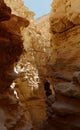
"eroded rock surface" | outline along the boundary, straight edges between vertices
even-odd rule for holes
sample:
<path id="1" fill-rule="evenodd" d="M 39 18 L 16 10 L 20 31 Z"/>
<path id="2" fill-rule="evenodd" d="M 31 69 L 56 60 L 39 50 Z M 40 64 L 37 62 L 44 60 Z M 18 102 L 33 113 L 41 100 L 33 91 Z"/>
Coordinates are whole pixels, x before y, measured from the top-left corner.
<path id="1" fill-rule="evenodd" d="M 24 113 L 25 110 L 24 109 L 20 102 L 16 97 L 14 94 L 14 90 L 11 89 L 10 86 L 12 84 L 13 80 L 17 77 L 15 72 L 14 71 L 14 64 L 18 61 L 20 56 L 23 52 L 24 48 L 23 47 L 23 42 L 21 37 L 20 26 L 27 27 L 29 23 L 28 20 L 26 20 L 20 17 L 11 14 L 11 9 L 8 7 L 6 5 L 3 0 L 1 0 L 0 3 L 0 17 L 1 15 L 0 20 L 0 129 L 3 130 L 10 130 L 14 129 L 15 130 L 24 129 L 26 130 L 26 126 L 29 130 L 32 128 L 32 124 L 29 123 L 31 122 L 28 122 L 26 117 Z M 15 28 L 16 26 L 16 30 L 15 32 Z"/>
<path id="2" fill-rule="evenodd" d="M 1 1 L 6 8 L 5 9 L 3 13 L 4 14 L 3 16 L 5 17 L 1 17 L 1 24 L 0 22 L 1 31 L 0 35 L 1 41 L 0 61 L 1 65 L 1 70 L 0 68 L 1 74 L 0 82 L 1 87 L 0 91 L 1 91 L 0 95 L 1 99 L 1 113 L 3 110 L 3 117 L 4 119 L 3 124 L 1 121 L 1 129 L 4 130 L 31 130 L 38 129 L 39 125 L 46 119 L 46 109 L 45 96 L 44 87 L 42 81 L 40 80 L 36 62 L 35 62 L 37 51 L 34 51 L 35 48 L 38 42 L 39 49 L 38 47 L 38 51 L 41 46 L 41 42 L 39 43 L 39 38 L 42 38 L 41 41 L 44 41 L 43 40 L 42 35 L 37 31 L 36 26 L 33 21 L 33 13 L 27 9 L 24 5 L 22 1 L 11 1 L 7 0 L 5 1 L 5 5 L 3 1 Z M 38 56 L 36 60 L 37 61 L 41 53 L 38 53 Z M 16 63 L 19 59 L 20 59 L 20 60 L 16 66 Z M 38 35 L 39 37 L 34 37 L 34 35 Z M 10 8 L 6 6 L 6 4 L 10 6 Z M 34 56 L 33 52 L 36 52 Z M 19 3 L 19 9 L 18 7 L 17 9 L 18 5 Z M 33 43 L 35 44 L 33 48 Z M 22 54 L 21 58 L 20 57 L 21 53 Z M 30 25 L 29 26 L 29 27 L 26 26 Z M 8 14 L 7 12 L 8 9 Z"/>
<path id="3" fill-rule="evenodd" d="M 52 9 L 50 17 L 50 26 L 49 23 L 49 15 L 40 18 L 33 22 L 33 17 L 34 13 L 30 12 L 30 10 L 25 7 L 22 1 L 18 0 L 14 1 L 9 0 L 5 0 L 6 4 L 1 0 L 0 2 L 1 12 L 0 10 L 1 15 L 0 20 L 0 57 L 0 73 L 1 71 L 0 78 L 0 114 L 1 112 L 0 124 L 1 130 L 35 130 L 39 128 L 42 123 L 40 130 L 80 130 L 80 104 L 79 106 L 80 98 L 80 56 L 79 58 L 80 52 L 80 39 L 79 41 L 80 35 L 80 19 L 79 15 L 80 13 L 79 4 L 79 0 L 55 0 L 52 4 Z M 50 94 L 54 94 L 47 97 L 46 104 L 45 101 L 45 95 L 44 86 L 47 82 L 50 86 Z M 14 64 L 18 61 L 22 52 L 23 54 L 19 62 L 14 68 Z M 46 122 L 46 110 L 48 104 L 48 108 L 47 115 L 48 117 Z M 51 32 L 52 33 L 48 32 L 50 27 Z M 56 92 L 52 91 L 54 86 L 55 91 Z M 10 7 L 10 8 L 6 6 L 7 3 Z M 17 73 L 14 73 L 13 68 L 15 71 Z M 11 84 L 12 90 L 10 87 Z"/>
<path id="4" fill-rule="evenodd" d="M 52 39 L 52 43 L 53 43 L 55 47 L 56 57 L 55 56 L 56 61 L 53 65 L 54 84 L 55 94 L 55 101 L 53 104 L 52 102 L 49 108 L 48 107 L 49 116 L 48 123 L 45 129 L 43 130 L 53 130 L 51 129 L 58 130 L 79 130 L 80 128 L 80 104 L 79 106 L 80 98 L 80 86 L 79 82 L 80 64 L 80 57 L 79 59 L 80 53 L 80 28 L 79 21 L 80 23 L 79 16 L 80 10 L 79 5 L 79 1 L 77 0 L 74 1 L 70 0 L 54 0 L 52 4 L 52 9 L 50 19 L 51 25 Z"/>

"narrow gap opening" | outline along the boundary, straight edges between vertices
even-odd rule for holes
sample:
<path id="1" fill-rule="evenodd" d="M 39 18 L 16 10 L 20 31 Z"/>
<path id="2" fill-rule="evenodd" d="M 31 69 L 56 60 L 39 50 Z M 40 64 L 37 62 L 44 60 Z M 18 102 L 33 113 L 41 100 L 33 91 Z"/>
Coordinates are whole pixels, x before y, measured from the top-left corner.
<path id="1" fill-rule="evenodd" d="M 51 89 L 50 88 L 50 84 L 47 80 L 44 84 L 44 86 L 45 92 L 47 97 L 51 95 L 52 93 Z"/>
<path id="2" fill-rule="evenodd" d="M 29 9 L 35 13 L 35 19 L 39 18 L 40 17 L 49 13 L 50 13 L 52 0 L 24 0 L 24 3 Z"/>

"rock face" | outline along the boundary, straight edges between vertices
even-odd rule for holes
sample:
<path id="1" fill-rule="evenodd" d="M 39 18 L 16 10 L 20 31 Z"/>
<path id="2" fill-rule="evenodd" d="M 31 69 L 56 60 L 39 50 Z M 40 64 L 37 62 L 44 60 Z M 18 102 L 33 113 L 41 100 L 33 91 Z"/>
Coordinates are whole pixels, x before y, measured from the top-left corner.
<path id="1" fill-rule="evenodd" d="M 44 87 L 42 82 L 40 79 L 38 71 L 37 64 L 39 64 L 37 60 L 41 56 L 39 55 L 44 53 L 43 52 L 37 53 L 42 45 L 41 46 L 40 37 L 42 42 L 43 40 L 42 34 L 38 30 L 35 25 L 33 21 L 33 13 L 27 9 L 24 5 L 22 1 L 18 0 L 15 1 L 5 0 L 5 2 L 10 8 L 5 5 L 3 1 L 1 1 L 6 8 L 7 8 L 4 13 L 3 11 L 4 20 L 2 16 L 0 26 L 2 31 L 0 36 L 1 40 L 1 44 L 2 50 L 0 53 L 0 57 L 4 59 L 3 60 L 0 58 L 1 68 L 0 70 L 1 74 L 0 82 L 1 87 L 0 92 L 1 90 L 1 112 L 3 117 L 0 118 L 4 119 L 3 123 L 1 122 L 0 124 L 2 124 L 1 127 L 2 130 L 6 129 L 7 130 L 25 130 L 38 129 L 39 125 L 46 119 L 46 111 L 45 94 Z M 3 34 L 5 34 L 5 38 L 4 39 Z M 18 64 L 15 63 L 19 60 Z M 35 49 L 37 45 L 37 51 Z M 36 58 L 37 54 L 38 54 L 38 56 L 36 60 Z M 17 9 L 18 5 L 19 3 L 19 9 L 18 7 Z M 20 57 L 21 53 L 23 55 Z M 3 43 L 5 44 L 3 46 L 2 42 Z M 29 27 L 26 26 L 30 25 L 29 26 Z M 34 37 L 35 34 L 35 39 Z M 41 60 L 40 63 L 41 65 Z"/>
<path id="2" fill-rule="evenodd" d="M 23 2 L 20 0 L 0 0 L 0 130 L 38 130 L 39 126 L 41 130 L 80 130 L 80 104 L 79 106 L 80 98 L 80 56 L 79 58 L 80 50 L 80 18 L 79 16 L 80 12 L 79 5 L 79 0 L 54 0 L 52 4 L 52 9 L 51 13 L 40 18 L 34 21 L 33 18 L 34 13 L 24 6 Z M 48 96 L 46 100 L 46 95 Z M 48 111 L 47 109 L 48 104 Z"/>
<path id="3" fill-rule="evenodd" d="M 22 0 L 18 0 L 12 1 L 14 0 L 10 1 L 12 0 L 4 0 L 7 5 L 11 8 L 12 12 L 12 14 L 14 14 L 18 16 L 20 16 L 24 18 L 30 20 L 28 21 L 32 21 L 34 15 L 35 14 L 31 11 L 25 6 L 23 1 Z"/>
<path id="4" fill-rule="evenodd" d="M 22 26 L 26 26 L 30 23 L 28 21 L 24 19 L 11 14 L 11 9 L 5 5 L 3 1 L 1 1 L 0 5 L 2 9 L 3 13 L 1 13 L 0 27 L 1 31 L 0 32 L 0 72 L 1 70 L 0 77 L 0 81 L 2 89 L 5 89 L 3 88 L 7 87 L 11 84 L 15 77 L 14 76 L 13 71 L 13 67 L 14 63 L 18 61 L 20 56 L 23 51 L 23 44 L 20 33 L 20 27 Z M 15 28 L 16 26 L 16 30 L 15 32 Z M 20 20 L 20 25 L 19 23 Z M 4 11 L 3 9 L 4 7 Z M 10 81 L 10 84 L 9 83 Z"/>
<path id="5" fill-rule="evenodd" d="M 41 76 L 43 76 L 43 78 L 45 78 L 51 76 L 51 70 L 52 72 L 51 67 L 53 62 L 55 62 L 55 55 L 53 55 L 53 49 L 51 41 L 50 43 L 51 38 L 50 27 L 49 18 L 49 14 L 45 15 L 43 17 L 39 18 L 35 21 L 35 24 L 37 28 L 38 32 L 40 32 L 40 34 L 37 41 L 38 41 L 38 45 L 36 44 L 35 43 L 34 48 L 36 48 L 37 53 L 37 57 L 35 54 L 36 63 L 38 68 L 38 70 Z M 39 58 L 40 56 L 40 54 L 42 58 L 41 59 Z M 46 19 L 46 23 L 45 21 Z"/>
<path id="6" fill-rule="evenodd" d="M 29 23 L 28 20 L 26 20 L 23 18 L 11 14 L 11 9 L 8 7 L 6 5 L 3 0 L 1 0 L 0 3 L 0 129 L 3 130 L 8 130 L 12 129 L 17 130 L 22 129 L 20 130 L 24 129 L 26 130 L 26 126 L 29 129 L 33 128 L 31 127 L 33 126 L 29 123 L 28 122 L 26 117 L 24 113 L 25 110 L 24 109 L 20 102 L 16 97 L 14 94 L 14 90 L 11 89 L 10 86 L 12 83 L 14 79 L 16 79 L 17 76 L 15 72 L 14 71 L 14 64 L 18 61 L 20 56 L 23 52 L 23 42 L 21 36 L 20 27 L 27 27 Z M 16 26 L 16 30 L 15 32 L 15 28 Z"/>
<path id="7" fill-rule="evenodd" d="M 50 20 L 52 36 L 52 43 L 53 43 L 55 47 L 56 57 L 55 56 L 56 61 L 53 65 L 54 86 L 55 92 L 55 102 L 50 105 L 51 106 L 48 110 L 51 114 L 49 119 L 48 122 L 49 127 L 45 128 L 45 130 L 53 130 L 51 129 L 58 130 L 79 130 L 80 128 L 80 104 L 79 106 L 80 98 L 80 85 L 79 81 L 80 73 L 80 57 L 79 59 L 80 51 L 80 27 L 79 23 L 80 21 L 79 14 L 80 12 L 79 3 L 80 5 L 79 0 L 71 1 L 73 0 L 54 0 L 52 4 L 52 9 L 51 13 Z"/>

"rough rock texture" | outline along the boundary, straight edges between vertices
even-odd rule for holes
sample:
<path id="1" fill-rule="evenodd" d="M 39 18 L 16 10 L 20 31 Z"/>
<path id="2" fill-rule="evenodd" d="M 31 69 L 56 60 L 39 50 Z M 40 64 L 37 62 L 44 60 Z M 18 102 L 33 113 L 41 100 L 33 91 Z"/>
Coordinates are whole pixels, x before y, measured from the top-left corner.
<path id="1" fill-rule="evenodd" d="M 80 98 L 80 81 L 79 83 L 80 77 L 80 24 L 80 16 L 79 18 L 80 11 L 79 4 L 80 4 L 79 0 L 74 0 L 76 1 L 70 0 L 54 0 L 52 4 L 52 9 L 50 18 L 51 26 L 52 40 L 51 40 L 55 47 L 56 57 L 55 56 L 56 61 L 57 62 L 53 63 L 53 67 L 52 67 L 54 79 L 55 97 L 55 102 L 50 104 L 50 106 L 48 109 L 49 114 L 50 116 L 48 120 L 48 123 L 45 129 L 44 130 L 68 130 L 79 130 L 80 128 L 80 104 L 79 106 Z"/>
<path id="2" fill-rule="evenodd" d="M 51 67 L 53 62 L 55 62 L 55 57 L 54 59 L 55 55 L 53 55 L 53 49 L 51 41 L 50 43 L 51 38 L 50 27 L 49 18 L 49 14 L 46 15 L 42 17 L 37 19 L 35 22 L 37 29 L 38 30 L 39 30 L 41 36 L 38 37 L 38 45 L 36 45 L 35 43 L 34 48 L 37 47 L 36 49 L 37 53 L 38 56 L 35 55 L 36 63 L 37 64 L 40 75 L 41 75 L 45 78 L 51 76 Z M 40 56 L 41 54 L 41 58 L 39 58 Z M 39 51 L 41 52 L 38 52 Z"/>
<path id="3" fill-rule="evenodd" d="M 14 71 L 14 64 L 18 61 L 20 56 L 23 52 L 23 42 L 21 36 L 20 27 L 27 27 L 29 23 L 29 21 L 23 18 L 11 14 L 11 9 L 8 7 L 6 5 L 3 0 L 1 0 L 0 3 L 0 129 L 3 130 L 22 130 L 22 129 L 26 130 L 26 128 L 29 130 L 32 128 L 32 124 L 29 123 L 31 122 L 28 122 L 27 118 L 24 113 L 25 113 L 25 110 L 18 99 L 14 94 L 14 90 L 11 89 L 10 86 L 12 84 L 13 80 L 17 78 L 17 76 L 15 72 Z M 15 29 L 16 26 L 16 31 Z"/>
<path id="4" fill-rule="evenodd" d="M 50 26 L 49 25 L 49 15 L 45 15 L 47 16 L 44 16 L 34 21 L 34 23 L 31 23 L 29 27 L 24 29 L 24 31 L 22 33 L 24 37 L 24 45 L 27 52 L 27 61 L 33 64 L 37 67 L 39 74 L 40 75 L 44 77 L 45 75 L 49 75 L 46 73 L 48 72 L 48 68 L 51 64 L 54 58 L 52 57 L 51 57 L 53 50 L 51 43 L 50 45 L 50 40 L 51 36 L 49 30 Z M 26 40 L 26 35 L 29 38 L 27 39 Z M 46 24 L 45 22 L 46 19 Z M 40 57 L 41 55 L 41 59 Z"/>
<path id="5" fill-rule="evenodd" d="M 23 1 L 21 0 L 4 0 L 7 5 L 12 9 L 12 13 L 18 16 L 20 16 L 24 18 L 29 20 L 30 21 L 34 20 L 33 19 L 34 13 L 31 11 L 25 6 Z"/>
<path id="6" fill-rule="evenodd" d="M 18 17 L 14 15 L 11 14 L 11 9 L 5 5 L 3 1 L 2 0 L 0 4 L 3 11 L 3 14 L 1 14 L 0 29 L 1 29 L 0 34 L 0 72 L 1 70 L 0 76 L 0 80 L 1 86 L 4 90 L 5 86 L 8 87 L 11 83 L 12 82 L 14 78 L 14 73 L 12 77 L 11 75 L 11 70 L 13 73 L 13 67 L 14 63 L 16 63 L 19 59 L 20 56 L 23 51 L 23 42 L 21 38 L 20 32 L 20 28 L 21 26 L 25 26 L 26 27 L 29 23 L 28 21 L 20 17 Z M 15 25 L 16 27 L 16 32 L 15 29 Z M 3 80 L 4 78 L 5 82 Z M 3 9 L 4 7 L 4 11 Z M 10 84 L 9 83 L 10 81 Z"/>
<path id="7" fill-rule="evenodd" d="M 45 43 L 46 43 L 46 41 L 43 37 L 43 36 L 45 37 L 38 28 L 37 29 L 38 23 L 36 26 L 36 20 L 35 23 L 31 23 L 29 27 L 24 29 L 22 32 L 24 40 L 24 45 L 26 52 L 25 51 L 20 61 L 16 67 L 15 69 L 20 73 L 20 80 L 16 80 L 16 86 L 15 88 L 19 96 L 21 101 L 25 104 L 24 102 L 26 102 L 27 110 L 28 108 L 30 115 L 31 113 L 31 119 L 33 123 L 34 126 L 39 127 L 39 126 L 46 118 L 46 111 L 45 96 L 44 85 L 41 79 L 43 78 L 46 73 L 47 75 L 47 69 L 45 68 L 46 64 L 46 56 L 47 56 L 45 44 L 47 46 Z M 40 55 L 43 58 L 41 59 L 40 60 Z M 49 45 L 50 44 L 51 43 L 48 42 Z M 44 77 L 43 81 L 45 79 Z M 25 37 L 27 36 L 28 38 Z M 49 46 L 50 49 L 50 45 Z M 44 73 L 41 73 L 42 72 Z M 41 109 L 42 108 L 44 109 Z M 40 115 L 42 116 L 39 116 Z"/>
<path id="8" fill-rule="evenodd" d="M 80 62 L 79 58 L 80 48 L 79 49 L 80 43 L 80 17 L 79 0 L 55 0 L 52 4 L 52 10 L 50 16 L 50 25 L 49 22 L 49 14 L 38 19 L 34 21 L 33 18 L 34 13 L 24 6 L 23 2 L 20 0 L 5 0 L 5 3 L 10 6 L 10 8 L 5 5 L 2 0 L 0 2 L 0 63 L 0 105 L 0 130 L 38 130 L 39 126 L 41 130 L 80 130 L 80 104 L 79 106 L 80 98 Z M 49 93 L 45 92 L 44 88 L 47 89 L 46 85 L 50 88 Z M 48 117 L 46 121 L 46 110 L 48 104 L 48 108 L 47 115 Z M 45 104 L 45 97 L 46 99 L 45 93 L 47 93 L 48 96 Z M 19 60 L 17 65 L 14 64 Z M 24 54 L 20 57 L 20 61 L 19 58 L 22 53 Z M 53 87 L 56 91 L 54 93 Z M 12 14 L 10 13 L 12 9 Z M 48 31 L 50 27 L 50 32 Z"/>
<path id="9" fill-rule="evenodd" d="M 21 129 L 26 130 L 37 129 L 42 123 L 46 118 L 46 109 L 45 96 L 44 85 L 41 79 L 42 76 L 38 76 L 41 74 L 40 71 L 43 71 L 46 64 L 45 57 L 47 55 L 46 51 L 44 51 L 46 43 L 46 38 L 44 41 L 45 34 L 43 38 L 43 35 L 36 25 L 33 21 L 33 14 L 35 13 L 30 12 L 24 5 L 22 1 L 18 0 L 15 1 L 5 0 L 5 3 L 10 6 L 13 14 L 11 15 L 11 19 L 5 22 L 6 29 L 10 27 L 13 31 L 15 33 L 20 36 L 21 40 L 21 44 L 23 42 L 22 46 L 23 52 L 22 57 L 21 55 L 20 60 L 17 65 L 13 66 L 11 69 L 10 67 L 10 78 L 12 73 L 13 77 L 14 78 L 15 75 L 15 81 L 14 79 L 10 79 L 9 78 L 10 84 L 8 84 L 8 88 L 9 86 L 13 89 L 7 90 L 7 96 L 8 96 L 11 90 L 12 94 L 10 97 L 12 99 L 11 102 L 13 102 L 13 96 L 19 103 L 15 104 L 16 108 L 13 109 L 13 107 L 12 105 L 11 108 L 13 111 L 12 113 L 9 114 L 10 118 L 8 124 L 6 121 L 6 129 L 10 129 L 19 130 L 17 129 L 23 130 Z M 18 48 L 14 49 L 12 47 L 12 51 L 14 55 L 11 55 L 12 59 L 10 65 L 15 62 L 13 59 L 14 58 L 16 54 L 19 53 Z M 5 108 L 4 112 L 5 112 L 5 110 L 7 115 L 9 112 L 8 108 L 6 108 Z M 6 65 L 7 73 L 9 73 L 8 67 Z M 43 62 L 40 58 L 40 56 L 44 57 L 43 58 Z M 12 117 L 11 114 L 14 115 L 14 111 L 15 110 L 15 116 Z M 45 72 L 44 70 L 43 75 L 47 73 L 47 71 Z M 14 67 L 13 73 L 11 72 L 13 68 Z M 14 70 L 17 74 L 17 76 L 14 72 Z M 20 110 L 17 108 L 17 105 L 20 109 Z M 7 62 L 9 63 L 10 62 L 6 60 L 6 62 Z M 40 68 L 41 69 L 38 69 L 38 65 Z M 28 23 L 30 25 L 27 27 Z M 6 101 L 7 99 L 7 97 L 5 97 Z M 48 42 L 49 45 L 50 44 L 51 43 Z M 24 44 L 24 48 L 23 50 L 23 46 Z M 51 54 L 52 53 L 50 53 L 49 58 Z M 4 94 L 2 94 L 3 96 L 4 97 Z M 6 117 L 8 118 L 8 115 Z M 12 122 L 14 121 L 15 123 Z M 22 34 L 22 38 L 21 36 Z M 43 42 L 43 46 L 42 44 Z M 49 46 L 50 49 L 50 45 Z M 16 50 L 17 49 L 17 53 Z M 13 80 L 13 84 L 12 82 Z M 21 112 L 21 116 L 20 114 Z"/>

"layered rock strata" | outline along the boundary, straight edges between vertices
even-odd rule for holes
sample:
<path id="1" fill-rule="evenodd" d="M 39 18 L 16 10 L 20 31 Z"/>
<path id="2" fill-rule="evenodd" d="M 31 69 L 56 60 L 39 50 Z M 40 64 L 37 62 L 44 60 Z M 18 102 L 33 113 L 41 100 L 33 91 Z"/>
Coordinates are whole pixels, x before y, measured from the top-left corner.
<path id="1" fill-rule="evenodd" d="M 10 129 L 16 130 L 20 129 L 21 130 L 25 130 L 38 129 L 39 127 L 46 118 L 46 111 L 45 94 L 44 87 L 47 82 L 49 87 L 50 86 L 53 92 L 47 93 L 48 97 L 46 101 L 48 105 L 48 119 L 43 128 L 39 129 L 48 130 L 76 130 L 80 130 L 80 108 L 79 104 L 80 98 L 80 64 L 79 58 L 80 48 L 79 50 L 80 42 L 80 20 L 79 16 L 80 12 L 79 5 L 79 0 L 71 1 L 73 0 L 55 0 L 52 4 L 52 9 L 50 17 L 50 26 L 49 23 L 49 15 L 42 17 L 35 21 L 33 21 L 33 17 L 34 13 L 30 12 L 24 5 L 22 1 L 18 0 L 14 1 L 9 0 L 5 0 L 5 3 L 11 7 L 11 9 L 5 5 L 3 0 L 1 0 L 0 21 L 0 29 L 1 27 L 0 36 L 1 41 L 0 57 L 0 63 L 1 67 L 0 72 L 1 72 L 0 77 L 0 93 L 1 105 L 0 109 L 1 117 L 0 122 L 1 126 L 0 126 L 2 130 Z M 18 61 L 20 56 L 23 53 L 23 54 L 18 64 L 14 67 L 14 64 Z M 16 72 L 20 76 L 17 78 Z M 17 93 L 15 98 L 14 91 Z M 49 27 L 51 31 L 51 35 L 49 31 Z M 53 86 L 55 90 L 55 94 L 53 90 Z M 14 68 L 16 73 L 15 74 L 13 70 Z M 13 14 L 10 13 L 12 9 Z M 24 47 L 25 49 L 24 53 L 23 51 Z M 10 88 L 10 84 L 11 86 L 13 89 Z M 16 80 L 13 82 L 14 78 Z M 50 95 L 52 93 L 55 95 Z M 13 108 L 13 112 L 11 111 Z"/>
<path id="2" fill-rule="evenodd" d="M 52 4 L 52 9 L 50 18 L 52 38 L 52 43 L 53 43 L 55 47 L 56 57 L 56 61 L 53 65 L 54 86 L 55 92 L 55 99 L 54 103 L 51 103 L 49 109 L 48 108 L 50 119 L 49 117 L 47 128 L 44 129 L 46 130 L 53 130 L 51 129 L 58 130 L 79 130 L 80 128 L 80 104 L 79 106 L 80 98 L 80 85 L 79 81 L 80 75 L 80 57 L 79 59 L 80 53 L 80 20 L 79 16 L 80 12 L 79 4 L 79 0 L 74 0 L 76 1 L 70 0 L 54 0 Z"/>

